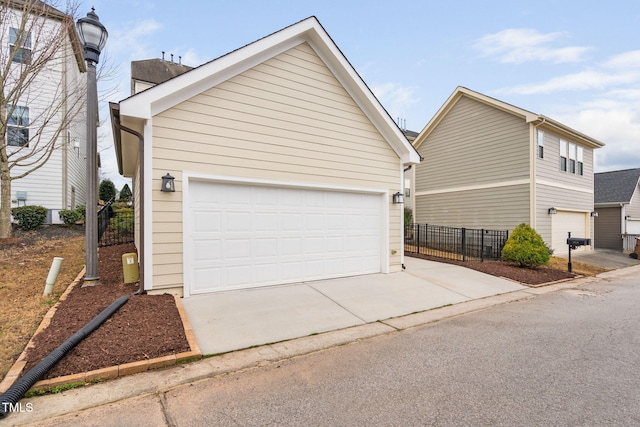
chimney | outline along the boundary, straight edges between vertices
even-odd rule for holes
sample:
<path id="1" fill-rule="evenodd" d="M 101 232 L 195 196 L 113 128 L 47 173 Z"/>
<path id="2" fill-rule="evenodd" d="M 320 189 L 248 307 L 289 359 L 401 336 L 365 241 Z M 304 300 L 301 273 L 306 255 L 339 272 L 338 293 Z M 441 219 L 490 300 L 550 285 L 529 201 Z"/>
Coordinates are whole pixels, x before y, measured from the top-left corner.
<path id="1" fill-rule="evenodd" d="M 171 56 L 171 63 L 174 63 L 174 54 L 169 55 Z"/>

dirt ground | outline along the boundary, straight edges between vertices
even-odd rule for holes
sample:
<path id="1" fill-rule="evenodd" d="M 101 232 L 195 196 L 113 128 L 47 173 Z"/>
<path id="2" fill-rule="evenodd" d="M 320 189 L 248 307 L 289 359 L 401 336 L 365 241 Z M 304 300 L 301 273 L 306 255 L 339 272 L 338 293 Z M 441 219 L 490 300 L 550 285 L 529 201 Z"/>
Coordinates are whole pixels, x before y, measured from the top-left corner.
<path id="1" fill-rule="evenodd" d="M 39 230 L 26 232 L 15 229 L 13 238 L 0 240 L 0 343 L 0 378 L 4 377 L 31 338 L 46 313 L 82 269 L 85 262 L 84 228 L 80 226 L 65 227 L 59 226 L 43 226 Z M 48 273 L 54 257 L 63 257 L 63 262 L 51 296 L 42 297 Z"/>
<path id="2" fill-rule="evenodd" d="M 169 295 L 133 295 L 126 304 L 99 328 L 67 354 L 44 378 L 50 378 L 183 352 L 190 350 L 173 296 Z M 99 262 L 98 269 L 101 285 L 90 287 L 76 286 L 59 306 L 49 326 L 34 338 L 35 347 L 28 350 L 25 373 L 114 301 L 124 294 L 132 294 L 138 290 L 138 284 L 124 284 L 122 269 L 122 254 L 136 251 L 132 243 L 100 248 L 98 256 Z M 65 279 L 66 285 L 60 286 L 55 297 L 46 299 L 51 302 L 43 306 L 43 310 L 30 310 L 29 333 L 20 341 L 21 346 L 8 355 L 6 368 L 3 361 L 3 376 L 17 358 L 48 309 L 80 271 L 84 263 L 84 232 L 82 228 L 75 230 L 54 226 L 39 230 L 42 234 L 37 238 L 37 232 L 26 235 L 17 232 L 12 242 L 6 242 L 2 245 L 3 255 L 11 259 L 10 253 L 20 248 L 32 256 L 50 245 L 59 248 L 68 245 L 80 254 L 80 264 L 71 278 Z M 25 296 L 16 291 L 16 287 L 1 289 L 16 299 L 43 301 L 41 295 L 44 288 L 45 275 L 37 294 Z M 19 276 L 24 270 L 12 270 Z M 78 238 L 80 245 L 73 244 Z"/>

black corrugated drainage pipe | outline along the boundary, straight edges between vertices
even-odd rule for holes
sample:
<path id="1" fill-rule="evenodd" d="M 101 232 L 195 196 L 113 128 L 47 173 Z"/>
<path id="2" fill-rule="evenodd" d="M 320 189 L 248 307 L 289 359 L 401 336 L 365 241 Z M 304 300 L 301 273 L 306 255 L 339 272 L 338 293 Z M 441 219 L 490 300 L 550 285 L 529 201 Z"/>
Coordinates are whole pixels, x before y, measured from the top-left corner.
<path id="1" fill-rule="evenodd" d="M 124 295 L 114 302 L 47 356 L 18 380 L 4 393 L 0 397 L 0 419 L 5 418 L 29 389 L 40 379 L 73 348 L 80 342 L 95 330 L 128 301 L 130 295 Z"/>

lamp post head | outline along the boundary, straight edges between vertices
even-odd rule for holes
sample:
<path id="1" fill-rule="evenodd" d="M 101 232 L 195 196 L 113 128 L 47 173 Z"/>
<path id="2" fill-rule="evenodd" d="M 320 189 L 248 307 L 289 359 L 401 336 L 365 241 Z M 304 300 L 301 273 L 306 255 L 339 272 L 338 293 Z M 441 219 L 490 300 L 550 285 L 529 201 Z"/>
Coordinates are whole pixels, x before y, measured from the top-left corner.
<path id="1" fill-rule="evenodd" d="M 86 61 L 94 65 L 98 63 L 100 54 L 106 43 L 108 37 L 108 33 L 106 29 L 99 20 L 94 8 L 92 8 L 90 12 L 88 12 L 86 17 L 78 19 L 76 26 L 82 43 L 84 48 L 84 56 Z"/>

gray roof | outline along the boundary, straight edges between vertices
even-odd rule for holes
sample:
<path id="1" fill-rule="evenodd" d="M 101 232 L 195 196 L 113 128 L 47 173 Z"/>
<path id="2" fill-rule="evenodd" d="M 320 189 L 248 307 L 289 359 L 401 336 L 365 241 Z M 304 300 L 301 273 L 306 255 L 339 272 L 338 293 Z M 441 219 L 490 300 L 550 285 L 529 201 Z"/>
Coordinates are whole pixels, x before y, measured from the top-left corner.
<path id="1" fill-rule="evenodd" d="M 631 169 L 616 171 L 598 173 L 594 174 L 594 204 L 615 203 L 630 203 L 631 199 L 640 179 L 640 168 Z"/>
<path id="2" fill-rule="evenodd" d="M 193 69 L 192 67 L 169 61 L 162 59 L 150 59 L 146 60 L 131 61 L 131 75 L 132 79 L 151 83 L 155 84 L 159 84 L 164 82 Z"/>

